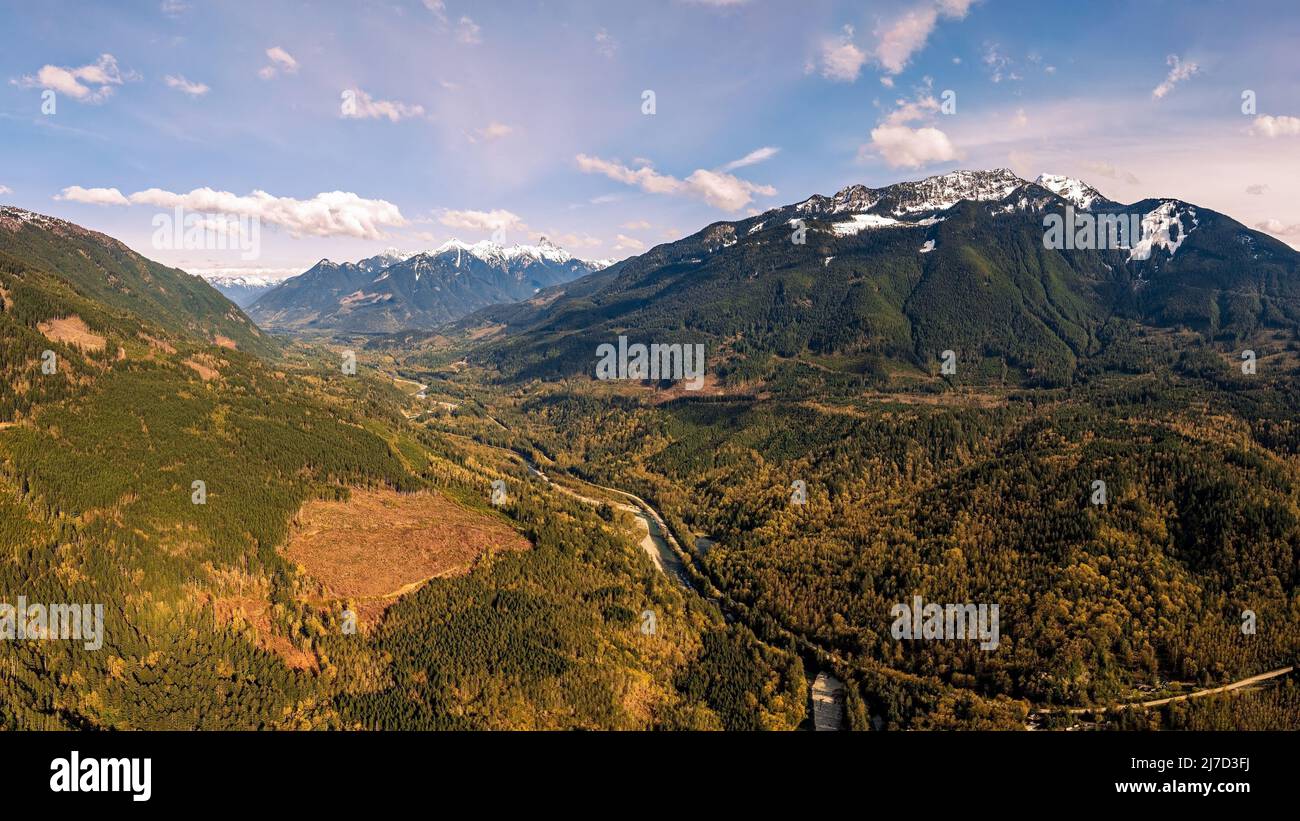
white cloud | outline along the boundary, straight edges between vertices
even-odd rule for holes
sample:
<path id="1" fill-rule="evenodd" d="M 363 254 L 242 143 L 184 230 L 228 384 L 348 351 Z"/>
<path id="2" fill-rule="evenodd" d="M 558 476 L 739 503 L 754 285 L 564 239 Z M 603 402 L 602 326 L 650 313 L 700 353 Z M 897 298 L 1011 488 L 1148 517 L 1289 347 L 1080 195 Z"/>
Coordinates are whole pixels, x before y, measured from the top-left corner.
<path id="1" fill-rule="evenodd" d="M 54 200 L 100 205 L 128 205 L 130 201 L 116 188 L 91 188 L 87 189 L 80 186 L 65 187 L 60 194 L 55 196 Z"/>
<path id="2" fill-rule="evenodd" d="M 1152 92 L 1153 99 L 1160 99 L 1166 96 L 1180 82 L 1198 73 L 1199 67 L 1195 62 L 1185 62 L 1177 55 L 1167 55 L 1166 62 L 1171 68 L 1165 79 Z"/>
<path id="3" fill-rule="evenodd" d="M 273 62 L 259 70 L 259 76 L 265 79 L 270 79 L 276 76 L 279 69 L 291 74 L 297 72 L 299 64 L 289 53 L 279 46 L 273 46 L 265 51 L 265 55 Z"/>
<path id="4" fill-rule="evenodd" d="M 922 48 L 936 24 L 938 16 L 937 10 L 932 7 L 922 7 L 908 11 L 886 28 L 875 32 L 878 39 L 874 54 L 876 60 L 887 73 L 894 74 L 901 73 L 914 53 Z"/>
<path id="5" fill-rule="evenodd" d="M 637 186 L 650 193 L 675 193 L 681 189 L 682 182 L 670 176 L 660 174 L 647 165 L 635 170 L 617 163 L 579 153 L 576 158 L 580 170 L 586 173 L 600 173 L 614 180 L 630 185 Z"/>
<path id="6" fill-rule="evenodd" d="M 49 89 L 82 102 L 101 103 L 112 94 L 115 86 L 120 86 L 126 81 L 139 79 L 139 75 L 131 71 L 124 75 L 120 70 L 114 55 L 104 54 L 94 63 L 75 68 L 45 65 L 34 76 L 30 75 L 13 82 L 24 87 L 39 87 Z"/>
<path id="7" fill-rule="evenodd" d="M 183 75 L 168 75 L 163 78 L 167 86 L 178 90 L 188 95 L 196 97 L 206 94 L 210 89 L 207 85 L 188 81 Z"/>
<path id="8" fill-rule="evenodd" d="M 642 220 L 635 220 L 624 223 L 620 227 L 629 230 L 646 230 L 652 227 L 648 221 Z"/>
<path id="9" fill-rule="evenodd" d="M 943 131 L 933 127 L 912 128 L 904 125 L 894 125 L 884 124 L 871 131 L 871 145 L 891 167 L 915 168 L 932 163 L 950 161 L 957 158 L 956 149 Z"/>
<path id="10" fill-rule="evenodd" d="M 386 118 L 391 122 L 397 122 L 405 118 L 423 116 L 424 108 L 417 104 L 410 104 L 398 101 L 382 100 L 375 99 L 362 89 L 352 89 L 352 99 L 345 98 L 341 107 L 340 117 L 354 119 L 373 119 Z"/>
<path id="11" fill-rule="evenodd" d="M 618 43 L 613 36 L 608 33 L 603 27 L 595 34 L 596 49 L 597 53 L 607 58 L 612 58 L 616 55 L 618 48 Z"/>
<path id="12" fill-rule="evenodd" d="M 635 252 L 644 250 L 645 246 L 644 242 L 620 233 L 616 237 L 616 244 L 612 247 L 616 251 L 633 251 Z"/>
<path id="13" fill-rule="evenodd" d="M 11 188 L 5 185 L 0 184 L 0 195 L 3 195 L 13 193 Z"/>
<path id="14" fill-rule="evenodd" d="M 423 0 L 424 6 L 441 22 L 447 22 L 446 8 L 444 0 Z"/>
<path id="15" fill-rule="evenodd" d="M 868 56 L 853 43 L 854 29 L 852 25 L 844 25 L 842 36 L 827 38 L 822 42 L 821 51 L 822 76 L 833 81 L 852 82 L 856 80 Z"/>
<path id="16" fill-rule="evenodd" d="M 192 212 L 256 218 L 263 222 L 285 228 L 293 236 L 349 236 L 367 239 L 385 239 L 383 226 L 405 226 L 407 222 L 396 205 L 386 201 L 363 198 L 354 193 L 341 191 L 323 192 L 308 200 L 274 196 L 264 191 L 256 190 L 245 196 L 204 187 L 181 194 L 152 187 L 125 197 L 115 188 L 84 188 L 73 186 L 66 189 L 55 199 L 106 205 L 149 205 L 162 208 L 181 208 Z"/>
<path id="17" fill-rule="evenodd" d="M 1024 109 L 1019 107 L 1016 111 L 1011 121 L 1011 126 L 1014 128 L 1023 128 L 1028 125 L 1029 121 Z"/>
<path id="18" fill-rule="evenodd" d="M 750 152 L 743 157 L 728 163 L 721 168 L 725 171 L 727 171 L 760 163 L 772 158 L 781 150 L 777 147 L 769 146 L 764 146 Z"/>
<path id="19" fill-rule="evenodd" d="M 1281 116 L 1263 115 L 1255 118 L 1250 128 L 1251 135 L 1273 138 L 1281 136 L 1300 136 L 1300 118 L 1289 116 Z"/>
<path id="20" fill-rule="evenodd" d="M 1269 190 L 1269 186 L 1266 184 L 1253 184 L 1246 187 L 1245 192 L 1250 195 L 1263 195 Z"/>
<path id="21" fill-rule="evenodd" d="M 700 169 L 693 172 L 685 181 L 686 190 L 700 197 L 711 205 L 727 211 L 736 211 L 751 203 L 754 194 L 772 196 L 776 194 L 776 190 L 770 186 L 754 184 L 725 173 Z"/>
<path id="22" fill-rule="evenodd" d="M 896 100 L 897 108 L 885 118 L 885 123 L 889 125 L 899 125 L 928 118 L 940 111 L 940 105 L 937 99 L 927 92 L 922 92 L 915 100 L 909 101 L 902 99 Z"/>
<path id="23" fill-rule="evenodd" d="M 942 14 L 946 17 L 957 19 L 963 19 L 969 11 L 969 9 L 977 0 L 938 0 L 938 6 Z"/>
<path id="24" fill-rule="evenodd" d="M 879 125 L 871 131 L 871 143 L 859 146 L 858 159 L 863 161 L 875 151 L 889 166 L 914 168 L 934 162 L 943 162 L 958 158 L 958 153 L 947 135 L 932 124 L 941 109 L 940 103 L 928 90 L 930 78 L 926 78 L 926 89 L 920 90 L 914 100 L 899 99 L 895 101 L 897 107 L 885 116 Z M 907 124 L 919 121 L 932 123 L 917 128 Z"/>
<path id="25" fill-rule="evenodd" d="M 1262 222 L 1256 223 L 1254 227 L 1257 229 L 1276 236 L 1300 236 L 1300 224 L 1287 224 L 1275 219 L 1269 219 Z"/>
<path id="26" fill-rule="evenodd" d="M 458 41 L 465 44 L 478 44 L 482 42 L 481 31 L 481 27 L 468 16 L 462 16 L 458 23 L 456 36 Z"/>
<path id="27" fill-rule="evenodd" d="M 915 53 L 922 49 L 940 18 L 960 20 L 966 16 L 974 0 L 936 0 L 936 2 L 924 2 L 908 11 L 888 25 L 874 31 L 877 41 L 872 54 L 877 63 L 889 74 L 895 75 L 902 72 Z"/>
<path id="28" fill-rule="evenodd" d="M 161 0 L 160 9 L 164 15 L 174 17 L 178 16 L 188 9 L 188 5 L 180 0 Z"/>
<path id="29" fill-rule="evenodd" d="M 1132 173 L 1118 168 L 1110 163 L 1102 161 L 1089 161 L 1082 164 L 1084 168 L 1094 175 L 1116 180 L 1120 180 L 1133 185 L 1140 185 L 1140 180 Z"/>
<path id="30" fill-rule="evenodd" d="M 604 244 L 601 239 L 585 234 L 580 235 L 573 233 L 551 233 L 529 232 L 529 238 L 534 241 L 549 237 L 551 241 L 566 249 L 572 250 L 582 248 L 591 248 L 598 247 Z"/>
<path id="31" fill-rule="evenodd" d="M 1000 51 L 1000 46 L 996 43 L 986 43 L 983 61 L 989 72 L 991 81 L 996 84 L 1001 83 L 1004 79 L 1016 81 L 1020 80 L 1021 76 L 1010 68 L 1012 60 Z"/>
<path id="32" fill-rule="evenodd" d="M 498 140 L 510 135 L 514 132 L 514 128 L 506 124 L 494 121 L 483 128 L 477 129 L 474 134 L 469 136 L 470 142 L 476 142 L 480 140 L 491 142 Z"/>
<path id="33" fill-rule="evenodd" d="M 698 169 L 684 180 L 657 172 L 647 165 L 635 170 L 615 162 L 579 153 L 576 159 L 580 170 L 586 173 L 598 173 L 620 182 L 638 187 L 650 193 L 691 196 L 726 211 L 738 211 L 750 203 L 755 195 L 772 196 L 777 192 L 770 186 L 754 184 L 723 172 Z"/>
<path id="34" fill-rule="evenodd" d="M 521 217 L 507 210 L 495 209 L 491 211 L 465 210 L 446 210 L 439 217 L 439 221 L 446 226 L 460 229 L 484 232 L 493 232 L 497 230 L 525 230 L 526 226 Z"/>

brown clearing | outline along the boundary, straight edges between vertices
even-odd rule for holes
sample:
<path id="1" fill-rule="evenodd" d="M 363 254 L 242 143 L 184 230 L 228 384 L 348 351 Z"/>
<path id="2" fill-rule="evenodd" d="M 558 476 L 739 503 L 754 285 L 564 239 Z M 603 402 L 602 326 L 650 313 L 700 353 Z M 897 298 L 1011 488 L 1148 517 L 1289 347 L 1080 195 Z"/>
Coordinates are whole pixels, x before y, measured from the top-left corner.
<path id="1" fill-rule="evenodd" d="M 481 326 L 473 330 L 468 333 L 468 338 L 473 341 L 477 341 L 487 337 L 494 336 L 504 330 L 506 326 L 503 324 L 492 324 Z"/>
<path id="2" fill-rule="evenodd" d="M 214 342 L 219 346 L 230 349 L 237 349 L 237 343 L 231 338 L 221 335 L 215 335 Z"/>
<path id="3" fill-rule="evenodd" d="M 156 338 L 152 336 L 142 333 L 137 334 L 148 343 L 152 347 L 158 349 L 170 354 L 176 353 L 175 347 L 165 340 Z"/>
<path id="4" fill-rule="evenodd" d="M 432 578 L 468 573 L 477 557 L 488 551 L 527 549 L 531 544 L 507 524 L 484 514 L 472 512 L 438 493 L 400 494 L 392 490 L 353 490 L 349 502 L 314 500 L 302 506 L 285 552 L 289 559 L 303 566 L 329 596 L 376 604 L 378 608 L 362 607 L 362 618 L 381 611 L 400 596 L 412 592 Z"/>
<path id="5" fill-rule="evenodd" d="M 67 317 L 43 321 L 37 326 L 41 333 L 52 341 L 75 345 L 85 350 L 104 350 L 106 343 L 105 338 L 93 333 L 83 320 L 78 316 L 72 315 Z"/>
<path id="6" fill-rule="evenodd" d="M 203 381 L 211 381 L 220 377 L 220 372 L 212 366 L 215 362 L 207 357 L 201 355 L 185 360 L 184 364 L 191 368 L 201 377 Z"/>
<path id="7" fill-rule="evenodd" d="M 293 669 L 317 669 L 317 660 L 313 653 L 298 648 L 285 636 L 275 632 L 271 619 L 269 595 L 263 590 L 257 588 L 254 594 L 232 594 L 216 596 L 203 592 L 197 593 L 200 603 L 211 602 L 217 619 L 224 624 L 246 624 L 252 627 L 256 634 L 256 643 L 263 649 L 280 656 L 287 666 Z"/>

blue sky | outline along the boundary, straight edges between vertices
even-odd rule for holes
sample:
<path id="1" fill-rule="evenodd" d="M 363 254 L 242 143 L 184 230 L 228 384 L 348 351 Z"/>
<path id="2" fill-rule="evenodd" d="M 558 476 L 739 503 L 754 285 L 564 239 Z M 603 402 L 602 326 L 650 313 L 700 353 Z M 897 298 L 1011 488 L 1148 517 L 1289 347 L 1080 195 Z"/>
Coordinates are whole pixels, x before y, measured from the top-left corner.
<path id="1" fill-rule="evenodd" d="M 369 0 L 314 2 L 167 0 L 96 4 L 49 1 L 0 9 L 6 44 L 0 55 L 0 202 L 62 217 L 114 235 L 152 258 L 190 270 L 254 269 L 294 274 L 323 257 L 355 260 L 389 246 L 418 251 L 455 236 L 474 242 L 501 228 L 508 242 L 531 242 L 544 233 L 580 257 L 624 257 L 702 227 L 857 183 L 880 185 L 960 168 L 1009 167 L 1026 177 L 1048 172 L 1080 177 L 1116 200 L 1173 195 L 1226 213 L 1300 247 L 1300 57 L 1300 12 L 1292 2 L 1020 2 L 1016 0 L 917 0 L 789 3 L 776 0 L 647 0 L 640 2 Z M 258 253 L 158 248 L 151 220 L 174 207 L 259 216 L 262 227 Z M 654 91 L 655 113 L 643 114 L 645 90 Z M 44 92 L 54 91 L 54 112 L 42 112 Z M 1254 92 L 1255 110 L 1242 112 L 1245 90 Z"/>

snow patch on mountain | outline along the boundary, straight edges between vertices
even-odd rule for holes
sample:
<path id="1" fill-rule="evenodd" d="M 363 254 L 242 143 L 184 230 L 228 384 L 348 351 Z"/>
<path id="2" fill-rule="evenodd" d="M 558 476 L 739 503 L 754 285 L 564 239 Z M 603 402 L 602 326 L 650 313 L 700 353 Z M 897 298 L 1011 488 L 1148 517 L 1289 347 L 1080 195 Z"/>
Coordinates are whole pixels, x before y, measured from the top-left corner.
<path id="1" fill-rule="evenodd" d="M 947 209 L 964 200 L 987 201 L 1004 199 L 1026 183 L 1007 168 L 984 171 L 956 171 L 913 182 L 895 184 L 883 190 L 881 200 L 893 200 L 896 204 L 890 212 L 896 216 L 925 211 L 939 211 Z"/>
<path id="2" fill-rule="evenodd" d="M 1058 195 L 1071 202 L 1077 207 L 1084 210 L 1090 210 L 1095 202 L 1106 199 L 1094 188 L 1080 180 L 1059 175 L 1043 173 L 1035 180 L 1036 184 Z"/>
<path id="3" fill-rule="evenodd" d="M 1129 255 L 1129 260 L 1148 260 L 1156 247 L 1165 248 L 1172 257 L 1187 237 L 1199 224 L 1195 209 L 1191 207 L 1180 209 L 1178 202 L 1170 200 L 1164 202 L 1154 210 L 1143 216 L 1141 224 L 1141 238 L 1133 247 Z M 1191 222 L 1190 228 L 1184 224 L 1184 216 Z"/>
<path id="4" fill-rule="evenodd" d="M 192 272 L 211 284 L 231 287 L 235 286 L 251 288 L 269 288 L 282 282 L 286 277 L 280 276 L 254 275 L 238 275 Z"/>
<path id="5" fill-rule="evenodd" d="M 909 225 L 893 218 L 872 214 L 855 214 L 849 221 L 835 223 L 831 226 L 836 234 L 842 236 L 852 236 L 864 230 L 875 229 L 896 226 Z"/>

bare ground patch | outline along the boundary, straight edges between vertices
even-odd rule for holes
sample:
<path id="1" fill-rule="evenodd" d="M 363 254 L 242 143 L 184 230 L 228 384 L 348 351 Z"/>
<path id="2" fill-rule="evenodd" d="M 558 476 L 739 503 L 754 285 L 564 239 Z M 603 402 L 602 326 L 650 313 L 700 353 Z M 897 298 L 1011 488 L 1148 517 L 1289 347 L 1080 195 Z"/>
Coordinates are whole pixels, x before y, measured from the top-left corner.
<path id="1" fill-rule="evenodd" d="M 83 349 L 99 351 L 104 349 L 106 344 L 105 338 L 92 332 L 86 324 L 79 316 L 73 315 L 67 317 L 43 321 L 36 326 L 42 334 L 52 341 L 75 345 Z"/>
<path id="2" fill-rule="evenodd" d="M 488 551 L 527 549 L 531 544 L 508 525 L 488 515 L 469 510 L 438 493 L 401 494 L 388 490 L 353 490 L 350 501 L 310 501 L 300 511 L 285 553 L 289 559 L 303 566 L 327 596 L 356 601 L 363 619 L 381 611 L 401 596 L 414 591 L 430 579 L 468 572 L 479 557 Z"/>
<path id="3" fill-rule="evenodd" d="M 176 353 L 176 348 L 165 340 L 154 337 L 140 332 L 138 336 L 147 342 L 153 348 L 172 354 Z"/>
<path id="4" fill-rule="evenodd" d="M 473 341 L 477 341 L 498 335 L 505 330 L 506 325 L 497 323 L 481 326 L 471 331 L 467 334 L 468 338 Z"/>
<path id="5" fill-rule="evenodd" d="M 194 590 L 194 599 L 199 606 L 211 605 L 217 622 L 239 629 L 252 628 L 257 646 L 279 656 L 289 668 L 302 670 L 318 670 L 318 663 L 314 654 L 298 647 L 287 637 L 276 630 L 272 621 L 269 586 L 265 579 L 241 575 L 238 571 L 219 572 L 221 591 Z"/>
<path id="6" fill-rule="evenodd" d="M 211 381 L 220 377 L 220 373 L 216 366 L 216 361 L 210 357 L 201 354 L 184 361 L 184 364 L 192 369 L 200 376 L 203 381 Z"/>

